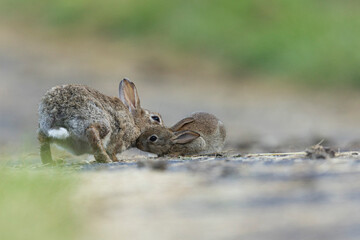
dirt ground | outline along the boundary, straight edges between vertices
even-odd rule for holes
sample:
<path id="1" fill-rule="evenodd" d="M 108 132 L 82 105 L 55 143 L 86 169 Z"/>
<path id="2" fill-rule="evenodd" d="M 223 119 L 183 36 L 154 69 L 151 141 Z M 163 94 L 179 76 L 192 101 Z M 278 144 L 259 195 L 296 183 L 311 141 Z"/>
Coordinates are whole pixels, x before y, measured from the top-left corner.
<path id="1" fill-rule="evenodd" d="M 43 34 L 25 29 L 0 26 L 0 149 L 4 152 L 24 144 L 28 146 L 27 150 L 38 154 L 35 135 L 37 124 L 37 104 L 46 90 L 55 85 L 70 83 L 86 84 L 110 95 L 116 95 L 119 80 L 127 76 L 136 83 L 143 106 L 161 113 L 168 126 L 192 112 L 201 110 L 214 113 L 224 122 L 228 133 L 227 150 L 232 150 L 224 157 L 211 157 L 176 159 L 164 159 L 158 168 L 166 166 L 166 170 L 153 169 L 151 159 L 142 157 L 140 166 L 137 157 L 125 155 L 125 161 L 106 165 L 98 164 L 83 164 L 80 169 L 81 187 L 76 199 L 87 207 L 87 227 L 84 233 L 84 239 L 263 239 L 360 239 L 360 190 L 357 183 L 360 179 L 360 155 L 348 155 L 330 159 L 316 160 L 306 159 L 302 156 L 245 156 L 245 152 L 301 151 L 323 139 L 325 144 L 341 150 L 358 150 L 360 131 L 358 126 L 360 98 L 358 92 L 341 90 L 323 90 L 321 86 L 311 90 L 281 85 L 274 81 L 265 84 L 255 78 L 232 76 L 214 62 L 181 53 L 175 57 L 156 48 L 152 49 L 128 43 L 114 43 L 101 40 Z"/>
<path id="2" fill-rule="evenodd" d="M 83 184 L 78 196 L 82 205 L 86 205 L 90 216 L 89 227 L 86 231 L 86 239 L 112 239 L 116 238 L 129 239 L 267 239 L 271 240 L 300 239 L 316 240 L 321 239 L 358 239 L 360 235 L 360 188 L 358 184 L 360 177 L 360 161 L 359 152 L 345 156 L 340 154 L 337 158 L 317 160 L 306 159 L 304 154 L 271 156 L 250 156 L 202 157 L 183 159 L 167 159 L 166 170 L 153 163 L 144 166 L 130 162 L 116 163 L 104 166 L 96 164 L 83 168 Z"/>

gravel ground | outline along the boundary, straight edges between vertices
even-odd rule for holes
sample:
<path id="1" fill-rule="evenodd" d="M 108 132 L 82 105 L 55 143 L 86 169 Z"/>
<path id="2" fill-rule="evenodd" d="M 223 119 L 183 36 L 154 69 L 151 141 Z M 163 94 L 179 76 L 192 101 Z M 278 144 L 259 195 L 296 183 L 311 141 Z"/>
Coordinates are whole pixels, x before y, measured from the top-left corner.
<path id="1" fill-rule="evenodd" d="M 358 152 L 337 154 L 336 158 L 314 160 L 306 158 L 304 153 L 292 155 L 264 155 L 213 157 L 208 156 L 176 159 L 132 159 L 119 163 L 82 165 L 81 170 L 83 183 L 78 196 L 82 205 L 87 206 L 90 222 L 85 235 L 86 239 L 112 239 L 116 238 L 131 239 L 272 239 L 276 240 L 289 239 L 359 239 L 360 234 L 360 156 Z"/>

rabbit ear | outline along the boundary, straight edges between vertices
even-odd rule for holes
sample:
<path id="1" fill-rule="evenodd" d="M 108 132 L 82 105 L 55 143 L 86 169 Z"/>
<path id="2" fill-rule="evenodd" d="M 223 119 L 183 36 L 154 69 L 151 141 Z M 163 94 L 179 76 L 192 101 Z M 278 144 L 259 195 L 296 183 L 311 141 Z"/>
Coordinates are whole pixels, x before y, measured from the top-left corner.
<path id="1" fill-rule="evenodd" d="M 200 134 L 196 132 L 188 130 L 186 130 L 184 131 L 176 132 L 175 135 L 176 136 L 172 139 L 173 143 L 178 144 L 185 144 L 190 142 L 200 137 Z"/>
<path id="2" fill-rule="evenodd" d="M 119 87 L 119 96 L 120 100 L 124 103 L 127 108 L 128 106 L 129 111 L 133 113 L 137 111 L 136 110 L 140 109 L 140 101 L 135 84 L 128 79 L 126 78 L 125 78 L 120 82 Z"/>
<path id="3" fill-rule="evenodd" d="M 188 117 L 186 118 L 185 118 L 181 120 L 169 129 L 174 132 L 176 132 L 177 131 L 185 125 L 194 121 L 196 120 L 192 117 Z"/>

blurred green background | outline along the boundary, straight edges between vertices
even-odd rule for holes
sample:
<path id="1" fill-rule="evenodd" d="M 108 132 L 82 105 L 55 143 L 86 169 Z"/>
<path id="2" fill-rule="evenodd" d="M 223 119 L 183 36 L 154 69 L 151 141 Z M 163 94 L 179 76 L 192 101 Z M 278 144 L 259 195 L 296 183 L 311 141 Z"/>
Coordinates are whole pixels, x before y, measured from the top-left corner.
<path id="1" fill-rule="evenodd" d="M 230 0 L 190 1 L 140 0 L 136 1 L 124 0 L 105 0 L 101 1 L 91 0 L 0 0 L 0 10 L 2 18 L 31 26 L 50 28 L 56 31 L 75 34 L 94 35 L 119 40 L 128 40 L 133 42 L 155 44 L 172 50 L 187 51 L 203 56 L 220 60 L 224 68 L 236 75 L 263 74 L 270 76 L 280 76 L 288 81 L 310 84 L 353 86 L 360 86 L 360 2 L 355 0 L 336 1 L 332 0 L 246 0 L 238 1 Z"/>

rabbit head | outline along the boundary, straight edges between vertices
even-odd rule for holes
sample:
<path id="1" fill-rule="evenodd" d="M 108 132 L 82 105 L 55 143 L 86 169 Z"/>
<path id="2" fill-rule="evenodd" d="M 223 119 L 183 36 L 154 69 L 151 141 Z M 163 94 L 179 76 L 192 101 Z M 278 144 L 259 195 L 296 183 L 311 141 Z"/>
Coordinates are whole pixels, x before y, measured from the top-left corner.
<path id="1" fill-rule="evenodd" d="M 182 145 L 187 144 L 191 142 L 200 137 L 200 134 L 196 132 L 188 130 L 176 132 L 173 132 L 165 127 L 157 126 L 155 127 L 149 128 L 144 131 L 137 140 L 136 146 L 141 150 L 157 154 L 159 156 L 168 154 L 173 153 L 175 149 L 180 149 Z"/>
<path id="2" fill-rule="evenodd" d="M 145 130 L 148 126 L 154 126 L 163 125 L 163 121 L 161 116 L 159 113 L 150 111 L 145 109 L 141 108 L 139 95 L 138 94 L 135 84 L 125 77 L 119 84 L 119 97 L 120 99 L 128 109 L 132 115 L 134 119 L 135 124 L 139 127 L 141 132 Z"/>

